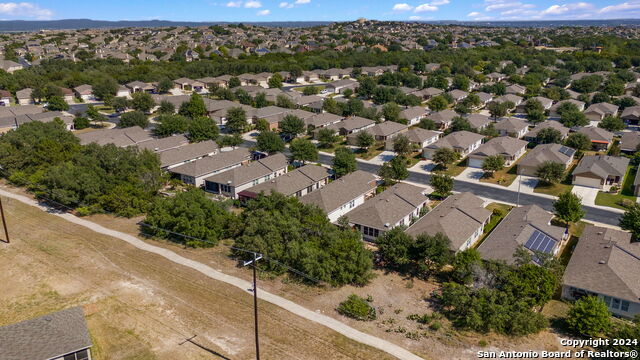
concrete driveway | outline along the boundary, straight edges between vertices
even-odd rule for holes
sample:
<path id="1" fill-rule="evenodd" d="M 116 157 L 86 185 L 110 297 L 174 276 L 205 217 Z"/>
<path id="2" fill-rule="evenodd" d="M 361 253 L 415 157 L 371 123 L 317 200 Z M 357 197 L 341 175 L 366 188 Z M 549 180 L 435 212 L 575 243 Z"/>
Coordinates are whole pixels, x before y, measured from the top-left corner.
<path id="1" fill-rule="evenodd" d="M 381 153 L 371 159 L 366 161 L 368 162 L 379 165 L 383 164 L 385 162 L 389 161 L 395 157 L 396 156 L 395 152 L 391 151 L 382 151 Z"/>
<path id="2" fill-rule="evenodd" d="M 518 191 L 518 188 L 520 188 L 520 192 L 523 193 L 534 194 L 534 189 L 538 183 L 539 179 L 535 177 L 528 176 L 518 175 L 514 181 L 508 187 L 509 190 Z"/>
<path id="3" fill-rule="evenodd" d="M 485 172 L 481 169 L 477 168 L 468 167 L 461 173 L 455 177 L 457 180 L 468 181 L 479 182 Z"/>
<path id="4" fill-rule="evenodd" d="M 587 187 L 578 185 L 574 185 L 572 189 L 572 193 L 581 197 L 583 205 L 595 205 L 595 200 L 597 195 L 600 190 L 596 188 Z"/>
<path id="5" fill-rule="evenodd" d="M 413 165 L 409 170 L 422 173 L 429 174 L 431 173 L 436 166 L 436 164 L 431 160 L 422 160 Z"/>

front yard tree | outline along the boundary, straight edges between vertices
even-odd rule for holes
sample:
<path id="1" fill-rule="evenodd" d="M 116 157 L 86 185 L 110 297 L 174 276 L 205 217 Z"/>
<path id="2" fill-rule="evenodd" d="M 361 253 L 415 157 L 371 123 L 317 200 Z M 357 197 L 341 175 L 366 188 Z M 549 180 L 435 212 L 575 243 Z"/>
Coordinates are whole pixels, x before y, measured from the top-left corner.
<path id="1" fill-rule="evenodd" d="M 488 173 L 489 173 L 492 177 L 494 172 L 499 171 L 503 169 L 505 165 L 505 160 L 502 156 L 498 155 L 493 155 L 485 158 L 482 164 L 482 170 Z"/>
<path id="2" fill-rule="evenodd" d="M 635 238 L 638 239 L 640 238 L 640 204 L 634 204 L 631 208 L 627 209 L 620 219 L 619 222 L 619 226 L 623 229 L 632 232 Z"/>
<path id="3" fill-rule="evenodd" d="M 128 112 L 121 115 L 120 120 L 118 126 L 122 128 L 138 126 L 144 129 L 149 125 L 149 121 L 147 117 L 143 112 L 137 111 L 131 111 L 133 112 Z"/>
<path id="4" fill-rule="evenodd" d="M 454 163 L 458 158 L 458 154 L 453 150 L 449 148 L 443 148 L 436 150 L 433 156 L 433 161 L 445 169 L 450 165 Z"/>
<path id="5" fill-rule="evenodd" d="M 277 133 L 269 131 L 261 132 L 257 137 L 257 148 L 259 151 L 266 152 L 270 154 L 283 151 L 285 148 L 285 143 Z"/>
<path id="6" fill-rule="evenodd" d="M 295 137 L 300 134 L 304 133 L 305 129 L 305 125 L 303 120 L 298 117 L 294 115 L 288 114 L 290 115 L 286 115 L 280 123 L 279 126 L 281 133 L 287 136 L 291 137 Z"/>
<path id="7" fill-rule="evenodd" d="M 143 92 L 133 93 L 131 103 L 131 108 L 142 112 L 147 113 L 155 106 L 155 102 L 151 95 Z"/>
<path id="8" fill-rule="evenodd" d="M 341 147 L 336 149 L 334 158 L 333 159 L 333 169 L 336 177 L 341 177 L 354 171 L 357 169 L 357 164 L 356 160 L 355 155 L 351 150 L 345 147 Z"/>
<path id="9" fill-rule="evenodd" d="M 282 88 L 283 84 L 283 78 L 281 74 L 276 72 L 269 78 L 268 83 L 269 88 Z"/>
<path id="10" fill-rule="evenodd" d="M 373 135 L 367 131 L 360 131 L 357 136 L 356 139 L 357 144 L 364 152 L 368 152 L 370 147 L 374 145 L 375 143 L 375 139 Z"/>
<path id="11" fill-rule="evenodd" d="M 429 100 L 428 102 L 428 106 L 430 110 L 435 111 L 441 111 L 447 108 L 449 104 L 445 98 L 441 96 L 436 96 Z"/>
<path id="12" fill-rule="evenodd" d="M 406 166 L 406 162 L 404 158 L 400 156 L 397 156 L 392 159 L 381 166 L 379 170 L 378 175 L 383 178 L 386 184 L 389 184 L 396 181 L 402 180 L 407 178 L 409 174 Z"/>
<path id="13" fill-rule="evenodd" d="M 562 142 L 562 135 L 560 131 L 556 129 L 550 128 L 544 128 L 538 132 L 536 139 L 537 143 L 542 144 L 556 143 L 559 144 Z"/>
<path id="14" fill-rule="evenodd" d="M 338 141 L 338 137 L 335 130 L 327 128 L 328 127 L 324 127 L 319 130 L 318 131 L 318 138 L 319 146 L 322 148 L 330 148 Z"/>
<path id="15" fill-rule="evenodd" d="M 603 128 L 611 132 L 622 131 L 625 127 L 625 125 L 621 118 L 614 116 L 608 115 L 603 118 L 603 120 L 599 122 L 598 127 Z"/>
<path id="16" fill-rule="evenodd" d="M 202 96 L 194 92 L 191 96 L 189 101 L 181 105 L 179 113 L 184 116 L 189 116 L 187 117 L 193 118 L 201 116 L 206 116 L 207 112 L 205 104 Z"/>
<path id="17" fill-rule="evenodd" d="M 586 135 L 581 133 L 576 132 L 569 135 L 566 141 L 565 140 L 565 145 L 574 149 L 578 151 L 585 151 L 591 149 L 592 145 L 590 138 Z"/>
<path id="18" fill-rule="evenodd" d="M 508 112 L 508 108 L 505 103 L 499 103 L 493 102 L 488 105 L 488 109 L 491 116 L 495 119 L 506 116 Z"/>
<path id="19" fill-rule="evenodd" d="M 226 114 L 227 122 L 226 126 L 230 132 L 235 133 L 243 133 L 246 129 L 248 125 L 247 120 L 246 113 L 244 109 L 239 107 L 232 107 L 227 110 Z"/>
<path id="20" fill-rule="evenodd" d="M 69 104 L 65 101 L 63 97 L 59 96 L 53 96 L 48 98 L 48 102 L 47 109 L 51 111 L 67 111 L 69 108 Z"/>
<path id="21" fill-rule="evenodd" d="M 413 147 L 410 141 L 407 136 L 401 134 L 397 136 L 396 136 L 393 141 L 393 148 L 394 152 L 400 156 L 405 157 L 410 154 L 413 150 Z"/>
<path id="22" fill-rule="evenodd" d="M 296 138 L 291 142 L 290 146 L 290 150 L 292 154 L 292 158 L 303 162 L 312 161 L 318 161 L 318 151 L 316 146 L 310 140 L 300 138 Z"/>
<path id="23" fill-rule="evenodd" d="M 588 296 L 580 299 L 572 306 L 568 313 L 566 320 L 568 326 L 575 332 L 581 335 L 591 337 L 597 337 L 607 332 L 611 325 L 610 313 L 605 303 L 600 299 L 594 296 Z"/>
<path id="24" fill-rule="evenodd" d="M 160 114 L 174 114 L 175 112 L 175 108 L 174 104 L 166 100 L 161 101 L 158 112 L 159 111 Z"/>
<path id="25" fill-rule="evenodd" d="M 444 174 L 433 173 L 431 176 L 430 184 L 436 192 L 442 197 L 446 197 L 450 194 L 453 189 L 454 183 L 454 179 L 450 175 Z"/>
<path id="26" fill-rule="evenodd" d="M 536 172 L 536 176 L 545 182 L 549 184 L 553 184 L 561 182 L 564 178 L 565 168 L 563 164 L 551 161 L 546 161 L 537 168 Z"/>
<path id="27" fill-rule="evenodd" d="M 173 82 L 168 78 L 163 78 L 158 82 L 157 89 L 159 93 L 166 93 L 170 91 L 174 86 Z"/>
<path id="28" fill-rule="evenodd" d="M 567 191 L 559 195 L 558 199 L 553 203 L 554 208 L 554 212 L 556 216 L 564 221 L 568 225 L 580 221 L 585 214 L 584 210 L 582 208 L 582 202 L 580 197 L 574 194 L 570 191 Z"/>
<path id="29" fill-rule="evenodd" d="M 207 140 L 216 140 L 219 135 L 219 129 L 216 123 L 211 118 L 207 117 L 196 117 L 190 121 L 187 127 L 188 135 L 190 142 L 199 142 Z"/>

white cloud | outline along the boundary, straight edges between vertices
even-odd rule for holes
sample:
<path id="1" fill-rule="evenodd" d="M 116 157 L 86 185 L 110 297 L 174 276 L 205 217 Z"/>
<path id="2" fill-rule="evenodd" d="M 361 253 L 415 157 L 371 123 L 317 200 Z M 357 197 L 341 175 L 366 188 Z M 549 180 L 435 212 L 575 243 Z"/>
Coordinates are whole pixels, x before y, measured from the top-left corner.
<path id="1" fill-rule="evenodd" d="M 437 11 L 438 9 L 438 7 L 430 4 L 424 4 L 417 6 L 414 10 L 414 12 L 418 13 L 423 12 Z"/>
<path id="2" fill-rule="evenodd" d="M 53 15 L 53 11 L 43 8 L 42 9 L 39 5 L 27 2 L 22 2 L 18 3 L 12 2 L 6 3 L 0 3 L 0 14 L 18 17 L 23 17 L 41 19 L 50 19 Z"/>
<path id="3" fill-rule="evenodd" d="M 242 1 L 230 1 L 224 6 L 229 7 L 241 7 L 242 5 Z"/>
<path id="4" fill-rule="evenodd" d="M 398 3 L 394 5 L 392 9 L 394 11 L 409 11 L 413 9 L 413 6 L 410 5 L 406 3 Z"/>
<path id="5" fill-rule="evenodd" d="M 435 0 L 430 3 L 430 4 L 434 6 L 437 6 L 449 4 L 451 2 L 448 0 Z"/>
<path id="6" fill-rule="evenodd" d="M 477 17 L 481 15 L 481 13 L 477 12 L 472 12 L 468 14 L 467 13 L 467 17 Z"/>
<path id="7" fill-rule="evenodd" d="M 261 2 L 253 0 L 251 1 L 247 1 L 244 5 L 245 8 L 258 8 L 262 7 L 262 6 Z"/>
<path id="8" fill-rule="evenodd" d="M 518 1 L 512 2 L 505 1 L 501 1 L 499 2 L 495 1 L 490 3 L 485 9 L 485 11 L 490 11 L 506 9 L 513 8 L 522 8 L 522 9 L 535 7 L 535 5 L 531 4 L 526 4 Z"/>
<path id="9" fill-rule="evenodd" d="M 411 16 L 410 15 L 409 20 L 420 20 L 423 18 L 420 16 Z"/>
<path id="10" fill-rule="evenodd" d="M 282 2 L 279 4 L 279 8 L 292 8 L 294 4 L 286 2 Z"/>
<path id="11" fill-rule="evenodd" d="M 611 13 L 625 11 L 636 10 L 640 10 L 640 1 L 628 1 L 630 2 L 625 2 L 615 5 L 606 6 L 598 11 L 600 13 Z"/>
<path id="12" fill-rule="evenodd" d="M 311 2 L 311 0 L 296 0 L 295 3 L 296 4 L 298 5 L 307 4 Z"/>
<path id="13" fill-rule="evenodd" d="M 270 10 L 266 9 L 264 10 L 262 10 L 257 13 L 258 16 L 265 16 L 270 14 Z"/>
<path id="14" fill-rule="evenodd" d="M 593 8 L 592 4 L 584 2 L 580 2 L 578 3 L 574 3 L 559 5 L 553 5 L 549 7 L 545 10 L 540 13 L 541 16 L 548 15 L 552 15 L 552 16 L 565 14 L 566 13 L 571 12 L 572 16 L 574 16 L 576 11 L 589 10 Z"/>

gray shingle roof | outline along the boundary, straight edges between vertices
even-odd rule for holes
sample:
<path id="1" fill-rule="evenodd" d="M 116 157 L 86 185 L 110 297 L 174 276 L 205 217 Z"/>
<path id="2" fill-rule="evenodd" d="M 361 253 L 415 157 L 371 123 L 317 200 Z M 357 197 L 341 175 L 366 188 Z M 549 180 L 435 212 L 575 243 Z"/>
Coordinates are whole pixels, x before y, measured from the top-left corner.
<path id="1" fill-rule="evenodd" d="M 640 243 L 631 243 L 631 233 L 587 224 L 578 242 L 564 273 L 563 280 L 564 285 L 571 286 L 600 294 L 604 294 L 637 303 L 640 298 L 640 254 Z"/>
<path id="2" fill-rule="evenodd" d="M 490 140 L 482 145 L 477 149 L 470 154 L 476 156 L 485 157 L 497 155 L 501 155 L 505 157 L 509 157 L 513 156 L 520 150 L 527 146 L 528 142 L 526 141 L 510 137 L 497 137 Z"/>
<path id="3" fill-rule="evenodd" d="M 604 142 L 611 143 L 613 140 L 614 134 L 604 129 L 596 127 L 581 127 L 577 132 L 587 135 L 592 142 Z"/>
<path id="4" fill-rule="evenodd" d="M 530 151 L 519 161 L 518 165 L 521 166 L 537 167 L 545 162 L 550 161 L 566 165 L 572 157 L 576 150 L 571 149 L 559 144 L 544 144 L 538 145 Z M 564 148 L 573 150 L 572 152 L 560 151 Z"/>
<path id="5" fill-rule="evenodd" d="M 448 148 L 454 148 L 467 149 L 471 145 L 484 138 L 484 136 L 479 134 L 474 133 L 467 131 L 459 131 L 448 134 L 434 143 L 427 146 L 427 148 L 432 149 L 437 149 L 445 147 Z"/>
<path id="6" fill-rule="evenodd" d="M 629 159 L 625 157 L 619 157 L 604 155 L 595 155 L 593 156 L 584 156 L 580 161 L 573 172 L 573 175 L 578 175 L 588 173 L 596 175 L 605 180 L 610 175 L 623 177 L 626 172 L 629 163 Z"/>
<path id="7" fill-rule="evenodd" d="M 187 149 L 188 145 L 174 150 L 169 150 L 160 154 L 163 166 L 168 159 L 171 158 L 173 163 L 181 162 L 175 160 L 180 160 L 184 161 L 203 156 L 205 157 L 176 167 L 169 170 L 173 173 L 191 176 L 198 177 L 212 173 L 233 165 L 239 164 L 249 159 L 250 153 L 248 149 L 244 148 L 238 148 L 234 150 L 225 152 L 210 156 L 204 156 L 211 150 L 216 148 L 205 146 L 201 146 L 197 148 Z M 170 157 L 163 156 L 166 152 L 173 152 Z M 181 149 L 190 150 L 188 151 L 176 151 Z"/>
<path id="8" fill-rule="evenodd" d="M 138 126 L 123 128 L 118 128 L 99 130 L 75 135 L 80 139 L 80 143 L 84 145 L 91 143 L 95 143 L 100 145 L 111 144 L 121 147 L 136 145 L 137 144 L 144 141 L 153 140 L 150 132 Z"/>
<path id="9" fill-rule="evenodd" d="M 407 234 L 414 236 L 422 234 L 434 235 L 439 232 L 447 236 L 451 242 L 451 249 L 457 251 L 474 233 L 484 223 L 490 218 L 491 212 L 483 207 L 484 201 L 470 192 L 465 192 L 450 196 L 431 211 L 421 218 L 406 230 Z"/>
<path id="10" fill-rule="evenodd" d="M 283 153 L 278 153 L 250 163 L 248 165 L 240 167 L 214 175 L 206 179 L 206 181 L 235 186 L 239 186 L 250 182 L 254 180 L 275 172 L 287 166 L 288 162 L 286 157 Z"/>
<path id="11" fill-rule="evenodd" d="M 0 327 L 0 357 L 4 360 L 46 360 L 55 358 L 93 346 L 89 335 L 82 307 L 74 307 L 10 325 Z"/>
<path id="12" fill-rule="evenodd" d="M 370 191 L 376 187 L 376 177 L 368 172 L 359 170 L 342 177 L 330 183 L 324 187 L 318 190 L 305 195 L 300 198 L 301 202 L 307 204 L 314 204 L 329 214 L 341 206 L 362 195 Z"/>
<path id="13" fill-rule="evenodd" d="M 267 195 L 273 192 L 278 192 L 288 196 L 295 194 L 296 192 L 304 189 L 330 176 L 330 172 L 328 168 L 322 166 L 310 165 L 306 165 L 269 181 L 260 184 L 243 191 L 256 194 L 263 192 Z"/>

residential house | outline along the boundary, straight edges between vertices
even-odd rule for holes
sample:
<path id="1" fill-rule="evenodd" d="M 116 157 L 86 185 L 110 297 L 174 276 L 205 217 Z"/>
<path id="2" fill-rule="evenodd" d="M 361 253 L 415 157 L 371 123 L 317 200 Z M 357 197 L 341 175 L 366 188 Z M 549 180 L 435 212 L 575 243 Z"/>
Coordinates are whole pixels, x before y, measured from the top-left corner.
<path id="1" fill-rule="evenodd" d="M 80 139 L 80 144 L 85 145 L 91 143 L 95 143 L 99 145 L 113 144 L 119 147 L 123 147 L 132 146 L 153 139 L 151 132 L 138 126 L 132 126 L 134 127 L 122 128 L 103 129 L 74 135 Z"/>
<path id="2" fill-rule="evenodd" d="M 607 150 L 611 146 L 613 142 L 614 134 L 602 128 L 596 127 L 580 127 L 577 132 L 584 134 L 590 139 L 594 150 L 598 151 Z"/>
<path id="3" fill-rule="evenodd" d="M 16 92 L 16 97 L 19 105 L 27 105 L 32 104 L 34 103 L 31 95 L 33 90 L 30 88 L 26 88 Z"/>
<path id="4" fill-rule="evenodd" d="M 0 106 L 10 106 L 11 102 L 13 98 L 12 94 L 9 91 L 5 90 L 0 90 Z"/>
<path id="5" fill-rule="evenodd" d="M 478 97 L 480 101 L 480 106 L 478 107 L 484 107 L 494 99 L 494 96 L 491 94 L 483 92 L 477 92 L 476 94 Z"/>
<path id="6" fill-rule="evenodd" d="M 516 111 L 516 112 L 521 113 L 525 113 L 526 105 L 528 101 L 534 100 L 539 102 L 542 106 L 544 110 L 548 110 L 552 107 L 553 103 L 553 100 L 540 96 L 535 96 L 537 97 L 533 97 L 517 106 Z"/>
<path id="7" fill-rule="evenodd" d="M 241 147 L 230 151 L 220 152 L 212 155 L 204 156 L 181 165 L 169 168 L 169 172 L 179 177 L 184 183 L 198 187 L 203 186 L 205 179 L 213 175 L 227 171 L 241 166 L 249 162 L 251 154 L 248 149 Z M 161 159 L 168 151 L 160 153 Z M 186 149 L 186 145 L 175 150 Z"/>
<path id="8" fill-rule="evenodd" d="M 498 121 L 495 125 L 495 128 L 501 136 L 509 136 L 514 137 L 519 139 L 523 137 L 528 131 L 528 123 L 522 119 L 511 117 Z"/>
<path id="9" fill-rule="evenodd" d="M 561 122 L 550 120 L 552 121 L 546 121 L 539 123 L 531 130 L 527 132 L 524 136 L 524 140 L 531 142 L 537 142 L 537 137 L 539 132 L 544 129 L 550 128 L 559 131 L 561 135 L 561 139 L 564 140 L 568 136 L 569 132 L 569 128 L 565 127 Z"/>
<path id="10" fill-rule="evenodd" d="M 154 91 L 155 91 L 155 87 L 151 84 L 146 83 L 141 81 L 132 81 L 132 82 L 125 84 L 125 87 L 130 90 L 129 91 L 131 94 L 139 92 L 146 92 L 150 93 Z"/>
<path id="11" fill-rule="evenodd" d="M 558 109 L 565 103 L 571 103 L 575 105 L 579 111 L 584 111 L 585 107 L 585 103 L 581 101 L 573 99 L 565 99 L 567 100 L 562 100 L 558 102 L 551 106 L 549 110 L 549 115 L 554 118 L 560 118 L 560 114 L 558 113 Z"/>
<path id="12" fill-rule="evenodd" d="M 474 114 L 469 114 L 466 118 L 470 125 L 473 130 L 477 131 L 481 131 L 485 129 L 491 122 L 491 120 L 489 116 L 477 113 L 472 113 Z"/>
<path id="13" fill-rule="evenodd" d="M 135 144 L 140 150 L 148 150 L 156 153 L 160 153 L 164 151 L 174 149 L 189 144 L 188 138 L 182 134 L 174 134 L 176 135 L 169 136 L 162 138 L 153 138 L 146 140 L 140 141 Z"/>
<path id="14" fill-rule="evenodd" d="M 433 121 L 436 125 L 439 130 L 446 130 L 450 126 L 452 122 L 455 117 L 459 116 L 455 111 L 448 109 L 437 112 L 435 112 L 427 116 L 427 118 Z"/>
<path id="15" fill-rule="evenodd" d="M 329 126 L 341 122 L 344 118 L 341 116 L 329 113 L 321 113 L 312 116 L 305 119 L 305 124 L 307 128 L 311 130 L 315 129 Z"/>
<path id="16" fill-rule="evenodd" d="M 174 80 L 173 82 L 176 88 L 186 91 L 202 92 L 206 87 L 205 83 L 201 82 L 197 80 L 193 80 L 185 77 Z"/>
<path id="17" fill-rule="evenodd" d="M 611 185 L 622 185 L 629 163 L 629 158 L 604 155 L 594 155 L 590 156 L 586 155 L 580 161 L 572 173 L 572 184 L 579 185 L 607 190 Z"/>
<path id="18" fill-rule="evenodd" d="M 538 145 L 530 151 L 518 162 L 517 169 L 518 175 L 535 176 L 539 167 L 546 162 L 553 162 L 561 164 L 567 169 L 573 161 L 575 153 L 574 149 L 559 144 L 551 143 Z"/>
<path id="19" fill-rule="evenodd" d="M 500 97 L 494 99 L 493 101 L 497 103 L 512 102 L 514 105 L 516 107 L 522 103 L 523 99 L 522 97 L 512 94 L 507 94 Z"/>
<path id="20" fill-rule="evenodd" d="M 116 93 L 116 97 L 121 97 L 130 98 L 130 92 L 128 87 L 120 85 L 117 90 Z"/>
<path id="21" fill-rule="evenodd" d="M 619 107 L 613 104 L 603 102 L 599 103 L 591 104 L 584 112 L 584 114 L 588 120 L 593 121 L 600 121 L 606 116 L 614 116 L 617 114 Z"/>
<path id="22" fill-rule="evenodd" d="M 470 153 L 477 149 L 482 143 L 484 136 L 482 135 L 466 131 L 457 131 L 459 132 L 454 132 L 447 135 L 435 142 L 427 146 L 423 150 L 423 157 L 427 159 L 432 159 L 436 151 L 441 148 L 448 148 L 453 150 L 460 155 L 461 159 L 465 157 Z"/>
<path id="23" fill-rule="evenodd" d="M 406 119 L 409 126 L 415 125 L 419 123 L 422 118 L 426 116 L 428 112 L 425 107 L 419 106 L 415 106 L 402 110 L 400 113 L 400 119 Z"/>
<path id="24" fill-rule="evenodd" d="M 288 161 L 286 156 L 282 153 L 279 153 L 251 162 L 246 165 L 238 167 L 216 174 L 205 179 L 204 184 L 205 191 L 230 197 L 235 199 L 238 198 L 238 193 L 251 187 L 271 180 L 288 172 Z"/>
<path id="25" fill-rule="evenodd" d="M 205 157 L 217 154 L 219 150 L 217 145 L 214 141 L 208 140 L 202 142 L 190 144 L 173 149 L 167 150 L 160 153 L 161 168 L 166 169 L 171 169 Z"/>
<path id="26" fill-rule="evenodd" d="M 514 255 L 519 248 L 525 248 L 533 258 L 534 262 L 539 263 L 540 259 L 535 256 L 538 251 L 556 257 L 568 235 L 566 228 L 552 225 L 551 221 L 554 215 L 536 205 L 527 205 L 513 208 L 506 216 L 492 231 L 477 248 L 484 259 L 502 261 L 513 265 L 515 261 Z"/>
<path id="27" fill-rule="evenodd" d="M 423 100 L 428 100 L 443 93 L 443 90 L 431 87 L 430 87 L 415 92 L 412 94 L 422 99 Z"/>
<path id="28" fill-rule="evenodd" d="M 468 167 L 481 168 L 486 157 L 499 155 L 505 159 L 505 166 L 509 167 L 525 153 L 528 143 L 527 141 L 522 140 L 510 137 L 497 137 L 488 141 L 472 152 L 468 156 Z"/>
<path id="29" fill-rule="evenodd" d="M 0 60 L 0 68 L 8 73 L 12 73 L 18 70 L 24 69 L 22 68 L 24 67 L 20 64 L 10 60 Z"/>
<path id="30" fill-rule="evenodd" d="M 413 128 L 402 134 L 402 135 L 407 137 L 411 145 L 416 147 L 418 149 L 422 149 L 427 146 L 435 142 L 439 139 L 442 134 L 441 132 L 422 129 L 423 128 Z M 385 149 L 393 152 L 394 139 L 390 139 L 385 142 Z"/>
<path id="31" fill-rule="evenodd" d="M 82 307 L 77 306 L 8 325 L 0 327 L 0 352 L 2 359 L 7 360 L 88 360 L 92 359 L 91 349 L 93 345 L 87 326 Z"/>
<path id="32" fill-rule="evenodd" d="M 361 170 L 357 170 L 333 181 L 322 188 L 307 194 L 300 198 L 301 203 L 315 205 L 327 213 L 326 214 L 331 222 L 336 222 L 339 218 L 355 208 L 363 204 L 366 200 L 374 195 L 376 187 L 376 177 L 372 174 Z"/>
<path id="33" fill-rule="evenodd" d="M 464 192 L 450 196 L 439 204 L 432 210 L 417 221 L 406 230 L 406 233 L 413 236 L 417 236 L 421 234 L 434 235 L 441 233 L 449 238 L 450 242 L 450 249 L 455 252 L 463 251 L 473 246 L 479 239 L 483 232 L 484 226 L 489 222 L 492 212 L 483 207 L 484 200 L 469 192 Z"/>
<path id="34" fill-rule="evenodd" d="M 627 125 L 639 125 L 640 123 L 640 106 L 632 106 L 626 108 L 622 111 L 621 118 Z"/>
<path id="35" fill-rule="evenodd" d="M 640 145 L 640 133 L 633 131 L 635 132 L 627 132 L 623 133 L 619 143 L 620 149 L 623 152 L 629 154 L 634 154 L 638 149 Z"/>
<path id="36" fill-rule="evenodd" d="M 62 87 L 58 87 L 62 93 L 62 96 L 66 103 L 73 103 L 74 101 L 74 96 L 75 98 L 74 92 L 70 89 Z"/>
<path id="37" fill-rule="evenodd" d="M 468 92 L 457 89 L 455 89 L 448 92 L 448 93 L 454 101 L 456 103 L 457 103 L 465 99 L 469 94 Z"/>
<path id="38" fill-rule="evenodd" d="M 522 95 L 525 94 L 526 90 L 526 88 L 520 85 L 516 84 L 512 84 L 512 85 L 507 86 L 505 90 L 506 90 L 505 93 L 508 94 Z"/>
<path id="39" fill-rule="evenodd" d="M 325 89 L 332 93 L 339 94 L 343 93 L 345 89 L 350 89 L 354 91 L 358 88 L 358 81 L 351 79 L 343 79 L 341 80 L 337 80 L 330 83 L 326 85 Z"/>
<path id="40" fill-rule="evenodd" d="M 289 196 L 301 197 L 323 187 L 327 184 L 331 174 L 330 169 L 322 166 L 312 165 L 305 165 L 297 169 L 247 189 L 241 191 L 237 193 L 239 199 L 243 201 L 247 201 L 255 198 L 262 193 L 266 195 L 276 192 Z"/>
<path id="41" fill-rule="evenodd" d="M 83 100 L 83 101 L 87 101 L 94 100 L 95 98 L 93 94 L 92 86 L 91 85 L 83 84 L 85 85 L 81 85 L 74 88 L 73 91 L 76 97 Z"/>
<path id="42" fill-rule="evenodd" d="M 640 283 L 637 277 L 640 272 L 640 242 L 632 242 L 632 234 L 618 230 L 590 225 L 586 225 L 564 272 L 562 283 L 562 299 L 577 300 L 585 296 L 595 296 L 601 299 L 613 314 L 627 318 L 632 318 L 640 312 Z"/>
<path id="43" fill-rule="evenodd" d="M 339 134 L 345 136 L 357 133 L 364 130 L 370 129 L 376 125 L 376 121 L 365 118 L 356 116 L 351 116 L 341 121 L 328 125 L 327 127 L 334 130 Z M 318 131 L 315 132 L 317 135 Z"/>
<path id="44" fill-rule="evenodd" d="M 376 141 L 383 142 L 393 138 L 399 134 L 403 133 L 408 131 L 408 126 L 404 124 L 399 123 L 390 121 L 386 121 L 375 125 L 362 131 L 366 131 L 373 135 Z M 347 136 L 347 140 L 348 144 L 353 145 L 357 145 L 357 133 L 352 133 Z"/>
<path id="45" fill-rule="evenodd" d="M 362 205 L 351 211 L 346 215 L 349 220 L 349 224 L 361 232 L 365 241 L 374 241 L 388 230 L 398 226 L 407 226 L 411 224 L 413 220 L 419 218 L 421 211 L 427 207 L 428 199 L 424 188 L 404 183 L 396 183 L 378 195 L 365 201 Z"/>

